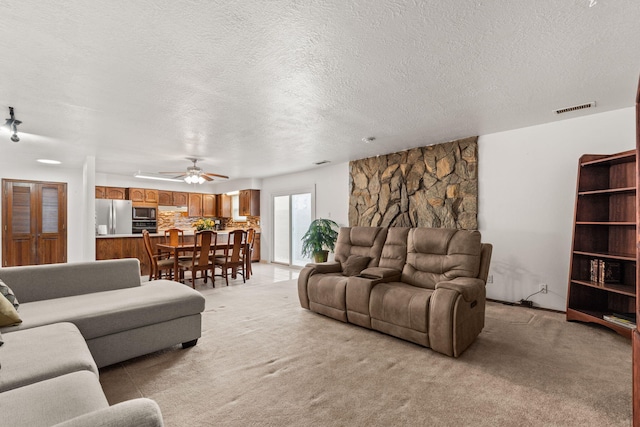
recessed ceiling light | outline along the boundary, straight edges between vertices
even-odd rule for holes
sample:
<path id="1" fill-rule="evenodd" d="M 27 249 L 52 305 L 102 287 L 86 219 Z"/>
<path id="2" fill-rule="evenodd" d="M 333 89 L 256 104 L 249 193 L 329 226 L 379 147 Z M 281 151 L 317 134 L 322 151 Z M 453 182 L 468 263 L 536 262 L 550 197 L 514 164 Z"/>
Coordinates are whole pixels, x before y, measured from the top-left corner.
<path id="1" fill-rule="evenodd" d="M 57 165 L 62 163 L 61 162 L 56 160 L 46 159 L 37 159 L 37 163 L 38 162 L 45 164 L 53 164 Z"/>
<path id="2" fill-rule="evenodd" d="M 362 140 L 363 142 L 368 144 L 372 142 L 377 138 L 374 137 L 364 137 L 366 138 L 362 138 Z"/>

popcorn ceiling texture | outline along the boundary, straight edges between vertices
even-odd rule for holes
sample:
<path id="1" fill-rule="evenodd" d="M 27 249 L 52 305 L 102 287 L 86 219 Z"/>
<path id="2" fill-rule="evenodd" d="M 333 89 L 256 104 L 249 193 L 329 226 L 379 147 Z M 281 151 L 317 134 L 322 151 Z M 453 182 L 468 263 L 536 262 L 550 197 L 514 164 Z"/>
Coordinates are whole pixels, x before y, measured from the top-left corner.
<path id="1" fill-rule="evenodd" d="M 477 214 L 478 190 L 477 167 L 478 158 L 477 136 L 455 141 L 350 162 L 350 185 L 351 191 L 349 211 L 349 225 L 354 226 L 392 226 L 478 229 Z"/>

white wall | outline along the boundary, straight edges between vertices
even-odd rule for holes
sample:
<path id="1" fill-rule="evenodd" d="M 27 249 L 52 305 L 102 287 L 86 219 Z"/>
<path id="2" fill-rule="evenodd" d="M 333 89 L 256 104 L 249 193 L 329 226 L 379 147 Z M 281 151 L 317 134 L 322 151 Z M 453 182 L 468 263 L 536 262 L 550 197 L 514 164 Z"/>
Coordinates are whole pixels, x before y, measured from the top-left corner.
<path id="1" fill-rule="evenodd" d="M 348 226 L 349 184 L 349 167 L 348 162 L 334 165 L 320 167 L 304 172 L 267 178 L 262 179 L 261 204 L 261 259 L 270 261 L 273 237 L 272 233 L 273 225 L 272 214 L 273 210 L 272 201 L 274 195 L 290 192 L 305 191 L 315 191 L 315 213 L 314 218 L 330 218 L 342 226 Z"/>
<path id="2" fill-rule="evenodd" d="M 530 299 L 542 307 L 565 310 L 568 282 L 578 160 L 582 154 L 610 154 L 635 148 L 635 109 L 629 108 L 504 132 L 479 136 L 479 227 L 484 241 L 492 243 L 494 247 L 490 271 L 495 282 L 487 285 L 487 297 L 505 301 L 517 301 L 539 290 L 539 283 L 548 283 L 549 294 L 537 294 Z"/>

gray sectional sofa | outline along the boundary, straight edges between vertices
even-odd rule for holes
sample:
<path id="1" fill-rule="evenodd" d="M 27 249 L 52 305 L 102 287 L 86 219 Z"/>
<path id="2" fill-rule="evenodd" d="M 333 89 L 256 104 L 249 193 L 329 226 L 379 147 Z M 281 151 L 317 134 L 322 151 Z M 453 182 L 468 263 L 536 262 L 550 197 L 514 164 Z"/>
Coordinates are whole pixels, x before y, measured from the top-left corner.
<path id="1" fill-rule="evenodd" d="M 486 283 L 493 246 L 482 242 L 479 231 L 434 228 L 376 227 L 344 227 L 340 229 L 335 251 L 335 263 L 309 264 L 299 274 L 298 290 L 301 306 L 324 315 L 378 331 L 422 345 L 449 356 L 458 357 L 475 339 L 484 327 Z"/>
<path id="2" fill-rule="evenodd" d="M 196 291 L 179 283 L 166 280 L 141 283 L 138 259 L 125 259 L 93 262 L 0 268 L 0 279 L 10 287 L 20 303 L 18 313 L 23 321 L 19 324 L 0 328 L 3 343 L 0 348 L 0 426 L 162 426 L 162 416 L 156 403 L 148 399 L 137 399 L 109 406 L 99 383 L 98 368 L 179 344 L 185 347 L 195 345 L 201 334 L 201 314 L 204 309 L 204 298 Z"/>

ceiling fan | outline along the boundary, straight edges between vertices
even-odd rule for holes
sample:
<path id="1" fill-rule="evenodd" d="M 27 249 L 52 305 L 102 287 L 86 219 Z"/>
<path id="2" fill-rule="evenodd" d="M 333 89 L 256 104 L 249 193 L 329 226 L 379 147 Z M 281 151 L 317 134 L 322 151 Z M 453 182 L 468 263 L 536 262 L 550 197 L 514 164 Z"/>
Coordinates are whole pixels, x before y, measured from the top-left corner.
<path id="1" fill-rule="evenodd" d="M 160 172 L 160 174 L 173 175 L 175 179 L 184 179 L 185 182 L 190 183 L 196 183 L 201 184 L 207 181 L 211 181 L 216 178 L 229 179 L 228 176 L 201 171 L 203 170 L 197 166 L 197 161 L 202 159 L 189 157 L 185 159 L 193 161 L 193 165 L 187 168 L 186 172 Z"/>

